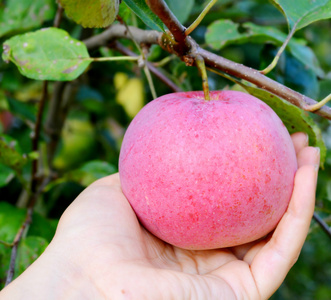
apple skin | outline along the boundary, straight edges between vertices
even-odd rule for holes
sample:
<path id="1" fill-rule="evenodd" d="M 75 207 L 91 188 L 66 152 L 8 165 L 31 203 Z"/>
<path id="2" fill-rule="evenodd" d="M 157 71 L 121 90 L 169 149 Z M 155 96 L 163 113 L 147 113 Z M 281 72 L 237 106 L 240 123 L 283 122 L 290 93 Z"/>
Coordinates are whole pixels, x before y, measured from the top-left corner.
<path id="1" fill-rule="evenodd" d="M 168 94 L 154 100 L 146 105 L 137 115 L 128 128 L 124 137 L 119 158 L 119 170 L 122 189 L 140 221 L 146 229 L 159 238 L 171 244 L 185 249 L 198 250 L 221 248 L 239 245 L 261 238 L 273 230 L 286 210 L 292 193 L 297 165 L 295 150 L 288 131 L 274 111 L 262 101 L 245 93 L 233 91 L 211 91 L 211 101 L 204 100 L 203 92 L 188 92 Z"/>

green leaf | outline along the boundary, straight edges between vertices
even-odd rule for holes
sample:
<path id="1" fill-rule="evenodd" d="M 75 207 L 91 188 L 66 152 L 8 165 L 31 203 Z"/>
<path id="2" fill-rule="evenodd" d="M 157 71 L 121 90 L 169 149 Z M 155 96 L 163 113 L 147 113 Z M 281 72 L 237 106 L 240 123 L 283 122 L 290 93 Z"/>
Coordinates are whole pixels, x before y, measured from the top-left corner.
<path id="1" fill-rule="evenodd" d="M 298 1 L 284 0 L 272 0 L 272 3 L 283 13 L 287 20 L 290 29 L 292 29 L 297 22 L 296 31 L 310 24 L 311 23 L 319 20 L 331 18 L 331 0 L 302 0 Z"/>
<path id="2" fill-rule="evenodd" d="M 20 172 L 28 160 L 26 156 L 27 155 L 22 154 L 19 145 L 16 140 L 8 136 L 4 135 L 0 135 L 0 163 L 5 165 L 11 168 L 16 171 Z"/>
<path id="3" fill-rule="evenodd" d="M 26 217 L 26 210 L 22 209 L 19 209 L 13 206 L 6 202 L 0 202 L 0 240 L 4 241 L 8 243 L 12 243 L 18 231 L 22 225 Z"/>
<path id="4" fill-rule="evenodd" d="M 4 165 L 5 164 L 0 164 L 0 187 L 7 185 L 14 176 L 15 175 L 14 171 L 10 168 Z"/>
<path id="5" fill-rule="evenodd" d="M 31 236 L 24 238 L 21 242 L 18 249 L 17 264 L 16 263 L 15 273 L 16 277 L 22 273 L 41 255 L 44 251 L 48 245 L 48 243 L 44 238 L 32 236 Z"/>
<path id="6" fill-rule="evenodd" d="M 100 161 L 96 160 L 95 161 L 91 161 L 85 164 L 79 169 L 79 174 L 80 172 L 82 176 L 79 178 L 79 182 L 84 186 L 87 186 L 98 179 L 115 173 L 117 170 L 114 166 L 104 161 Z"/>
<path id="7" fill-rule="evenodd" d="M 288 36 L 274 27 L 262 26 L 256 25 L 252 23 L 245 23 L 241 25 L 235 23 L 230 20 L 220 20 L 212 23 L 208 28 L 205 37 L 207 44 L 214 49 L 219 50 L 231 44 L 241 44 L 249 42 L 254 43 L 265 43 L 270 42 L 278 46 L 282 45 Z M 305 45 L 305 41 L 292 38 L 287 47 L 288 51 L 297 59 L 304 64 L 306 68 L 311 69 L 320 77 L 324 77 L 324 72 L 321 68 L 319 62 L 311 49 Z"/>
<path id="8" fill-rule="evenodd" d="M 36 122 L 36 106 L 30 103 L 22 102 L 8 96 L 7 100 L 10 110 L 13 114 L 24 120 L 28 120 L 32 122 Z"/>
<path id="9" fill-rule="evenodd" d="M 56 229 L 58 221 L 56 220 L 49 220 L 42 216 L 37 213 L 33 213 L 33 220 L 29 228 L 28 234 L 26 235 L 31 236 L 36 236 L 41 237 L 49 242 L 51 241 L 55 234 Z"/>
<path id="10" fill-rule="evenodd" d="M 6 7 L 0 7 L 0 37 L 2 36 L 11 34 L 15 32 L 21 32 L 25 31 L 41 26 L 44 21 L 49 20 L 53 18 L 55 13 L 55 6 L 53 0 L 36 0 L 32 1 L 12 0 L 6 0 Z"/>
<path id="11" fill-rule="evenodd" d="M 89 55 L 85 45 L 81 41 L 71 38 L 67 32 L 61 29 L 55 28 L 48 28 L 29 33 L 15 36 L 5 42 L 3 46 L 4 50 L 2 57 L 5 61 L 11 61 L 15 63 L 21 73 L 27 77 L 38 80 L 54 80 L 63 81 L 72 80 L 78 77 L 88 66 L 92 60 Z"/>
<path id="12" fill-rule="evenodd" d="M 194 0 L 183 0 L 177 1 L 179 0 L 168 0 L 164 1 L 168 4 L 168 6 L 177 18 L 182 24 L 186 22 L 193 8 L 194 4 Z"/>
<path id="13" fill-rule="evenodd" d="M 24 222 L 26 217 L 26 209 L 18 208 L 6 202 L 0 202 L 0 240 L 4 241 L 8 243 L 12 243 L 18 231 Z M 32 218 L 33 220 L 29 227 L 27 235 L 30 236 L 38 236 L 43 238 L 50 242 L 53 237 L 54 236 L 57 224 L 52 221 L 45 218 L 37 213 L 34 213 Z"/>
<path id="14" fill-rule="evenodd" d="M 152 29 L 160 31 L 164 31 L 164 27 L 162 22 L 151 10 L 146 3 L 145 0 L 123 0 L 123 1 L 140 19 L 148 26 Z"/>
<path id="15" fill-rule="evenodd" d="M 118 13 L 119 9 L 119 0 L 59 0 L 60 4 L 64 9 L 68 17 L 72 19 L 77 23 L 85 27 L 90 27 L 94 28 L 105 27 L 109 26 L 115 19 Z"/>
<path id="16" fill-rule="evenodd" d="M 69 181 L 75 182 L 85 187 L 86 187 L 95 181 L 103 177 L 113 174 L 117 172 L 117 168 L 114 166 L 104 161 L 95 160 L 89 162 L 85 164 L 81 167 L 77 169 L 68 172 L 61 178 L 52 182 L 52 183 L 48 185 L 46 189 L 48 190 L 61 183 Z"/>
<path id="17" fill-rule="evenodd" d="M 233 80 L 242 87 L 250 94 L 258 98 L 263 101 L 269 106 L 273 109 L 283 122 L 290 134 L 297 132 L 304 132 L 308 134 L 309 138 L 309 145 L 320 148 L 321 166 L 323 167 L 325 162 L 326 156 L 326 147 L 323 140 L 321 131 L 317 124 L 313 120 L 308 113 L 273 94 L 269 92 L 243 83 L 236 80 Z"/>

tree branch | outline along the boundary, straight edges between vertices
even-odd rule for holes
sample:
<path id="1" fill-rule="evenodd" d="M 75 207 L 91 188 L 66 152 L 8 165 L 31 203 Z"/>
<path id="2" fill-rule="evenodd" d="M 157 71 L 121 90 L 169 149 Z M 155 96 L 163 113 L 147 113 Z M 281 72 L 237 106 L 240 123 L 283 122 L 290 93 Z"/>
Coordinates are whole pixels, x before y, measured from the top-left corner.
<path id="1" fill-rule="evenodd" d="M 11 246 L 12 247 L 10 261 L 9 267 L 5 284 L 6 287 L 13 279 L 15 271 L 15 266 L 17 254 L 18 246 L 22 238 L 25 231 L 28 227 L 32 220 L 33 208 L 33 207 L 29 208 L 28 209 L 27 214 L 25 219 L 23 223 L 15 237 L 13 242 Z"/>
<path id="2" fill-rule="evenodd" d="M 44 110 L 44 109 L 48 94 L 48 81 L 44 81 L 43 84 L 43 89 L 41 99 L 39 103 L 37 115 L 34 132 L 32 138 L 32 151 L 37 152 L 38 148 L 41 130 L 42 121 L 42 117 Z M 37 188 L 38 180 L 37 176 L 38 170 L 38 159 L 36 159 L 32 161 L 31 182 L 31 191 L 32 195 L 36 192 Z M 30 198 L 29 202 L 34 197 L 30 197 Z"/>
<path id="3" fill-rule="evenodd" d="M 152 11 L 156 14 L 167 27 L 175 39 L 178 43 L 184 43 L 184 42 L 186 38 L 186 34 L 185 33 L 186 29 L 178 20 L 173 13 L 172 13 L 167 5 L 164 0 L 146 0 L 147 5 L 149 6 Z"/>
<path id="4" fill-rule="evenodd" d="M 296 106 L 304 110 L 311 105 L 317 103 L 316 101 L 293 90 L 271 79 L 260 73 L 256 70 L 234 62 L 217 55 L 201 48 L 197 50 L 204 59 L 206 63 L 209 67 L 214 68 L 221 71 L 225 73 L 245 80 L 249 82 L 254 84 L 260 88 L 268 91 L 286 100 Z M 319 115 L 330 120 L 331 120 L 331 108 L 326 106 L 325 106 L 314 112 Z"/>
<path id="5" fill-rule="evenodd" d="M 199 47 L 195 41 L 188 36 L 185 43 L 190 45 L 190 52 L 180 58 L 189 64 L 193 64 L 194 58 L 192 58 L 192 63 L 189 63 L 189 58 L 198 54 L 203 57 L 207 66 L 221 71 L 225 73 L 247 81 L 254 84 L 260 88 L 268 91 L 282 98 L 304 110 L 306 110 L 312 105 L 318 103 L 314 100 L 295 91 L 269 78 L 259 72 L 259 71 L 234 62 Z M 131 39 L 124 25 L 116 24 L 111 27 L 100 34 L 84 41 L 88 48 L 91 49 L 105 45 L 112 41 L 120 38 Z M 158 44 L 166 50 L 177 55 L 180 55 L 171 47 L 166 47 L 162 38 L 162 32 L 143 30 L 133 27 L 129 27 L 132 34 L 138 43 Z M 331 108 L 327 106 L 324 106 L 318 110 L 313 112 L 327 119 L 331 120 Z"/>
<path id="6" fill-rule="evenodd" d="M 329 237 L 330 239 L 331 237 L 331 229 L 325 221 L 324 223 L 324 221 L 315 211 L 313 217 L 315 221 L 319 224 L 322 229 Z"/>
<path id="7" fill-rule="evenodd" d="M 121 38 L 131 39 L 130 34 L 127 29 L 126 26 L 118 24 L 114 24 L 104 31 L 98 35 L 96 35 L 83 41 L 89 50 L 99 47 L 107 45 L 111 41 Z M 158 44 L 158 41 L 161 35 L 161 33 L 157 31 L 151 30 L 147 31 L 132 26 L 128 26 L 129 30 L 134 37 L 136 42 L 139 44 L 143 43 L 148 44 Z"/>
<path id="8" fill-rule="evenodd" d="M 74 98 L 77 91 L 77 80 L 69 82 L 56 82 L 53 94 L 50 103 L 50 107 L 49 107 L 45 125 L 45 131 L 50 138 L 50 140 L 47 146 L 48 162 L 50 166 L 54 157 L 55 153 L 60 137 L 64 123 L 66 119 L 69 108 Z"/>

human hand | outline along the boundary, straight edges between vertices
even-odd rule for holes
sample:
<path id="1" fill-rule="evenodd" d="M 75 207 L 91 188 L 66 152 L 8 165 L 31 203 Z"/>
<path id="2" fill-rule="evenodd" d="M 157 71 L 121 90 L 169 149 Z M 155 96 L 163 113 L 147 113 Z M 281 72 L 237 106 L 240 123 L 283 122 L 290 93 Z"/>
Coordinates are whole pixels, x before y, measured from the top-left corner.
<path id="1" fill-rule="evenodd" d="M 17 279 L 0 294 L 1 299 L 104 299 L 268 299 L 280 285 L 298 257 L 307 234 L 314 209 L 315 192 L 319 159 L 319 153 L 315 148 L 307 147 L 307 136 L 298 132 L 291 137 L 296 150 L 299 169 L 296 174 L 293 194 L 287 211 L 272 234 L 262 240 L 233 248 L 201 251 L 184 250 L 170 245 L 153 236 L 140 225 L 131 207 L 122 192 L 118 174 L 107 177 L 97 181 L 87 188 L 70 206 L 62 216 L 54 239 L 41 257 Z"/>

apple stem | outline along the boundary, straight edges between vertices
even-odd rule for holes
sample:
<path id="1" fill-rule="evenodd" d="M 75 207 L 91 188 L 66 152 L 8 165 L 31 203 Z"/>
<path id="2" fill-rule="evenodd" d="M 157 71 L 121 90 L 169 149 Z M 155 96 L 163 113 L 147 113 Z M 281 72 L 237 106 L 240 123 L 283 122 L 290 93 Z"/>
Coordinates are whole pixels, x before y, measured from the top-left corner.
<path id="1" fill-rule="evenodd" d="M 202 85 L 204 93 L 205 100 L 208 101 L 210 100 L 210 94 L 209 89 L 208 78 L 205 63 L 204 59 L 199 55 L 198 54 L 195 58 L 195 62 L 198 69 L 201 75 L 202 79 Z"/>

